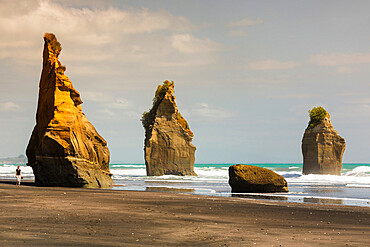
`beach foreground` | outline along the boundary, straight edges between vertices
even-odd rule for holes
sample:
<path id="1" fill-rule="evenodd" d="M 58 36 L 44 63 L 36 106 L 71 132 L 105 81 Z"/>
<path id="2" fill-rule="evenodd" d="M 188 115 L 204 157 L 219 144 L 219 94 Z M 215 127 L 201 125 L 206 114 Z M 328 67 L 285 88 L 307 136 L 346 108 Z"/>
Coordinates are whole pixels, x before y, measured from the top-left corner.
<path id="1" fill-rule="evenodd" d="M 339 206 L 265 201 L 237 198 L 214 197 L 175 193 L 147 192 L 49 187 L 22 186 L 17 187 L 4 181 L 0 183 L 0 246 L 164 246 L 328 246 L 370 246 L 370 208 Z"/>

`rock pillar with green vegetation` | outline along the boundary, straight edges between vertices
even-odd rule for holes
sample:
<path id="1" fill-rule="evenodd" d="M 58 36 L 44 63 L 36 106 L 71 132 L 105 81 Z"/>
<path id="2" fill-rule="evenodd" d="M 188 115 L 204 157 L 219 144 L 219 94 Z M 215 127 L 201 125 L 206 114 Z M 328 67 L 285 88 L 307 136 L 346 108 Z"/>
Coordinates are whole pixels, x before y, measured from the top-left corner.
<path id="1" fill-rule="evenodd" d="M 304 134 L 302 141 L 303 165 L 303 174 L 322 174 L 341 175 L 342 165 L 342 157 L 346 146 L 344 138 L 341 137 L 334 128 L 331 123 L 330 114 L 322 107 L 315 107 L 309 111 L 310 120 Z"/>
<path id="2" fill-rule="evenodd" d="M 195 153 L 196 147 L 191 143 L 193 135 L 186 120 L 181 115 L 176 105 L 174 93 L 174 82 L 166 81 L 163 84 L 158 86 L 153 101 L 153 108 L 148 112 L 144 112 L 141 120 L 145 131 L 145 136 L 144 151 L 147 176 L 176 175 L 196 175 L 194 171 Z"/>

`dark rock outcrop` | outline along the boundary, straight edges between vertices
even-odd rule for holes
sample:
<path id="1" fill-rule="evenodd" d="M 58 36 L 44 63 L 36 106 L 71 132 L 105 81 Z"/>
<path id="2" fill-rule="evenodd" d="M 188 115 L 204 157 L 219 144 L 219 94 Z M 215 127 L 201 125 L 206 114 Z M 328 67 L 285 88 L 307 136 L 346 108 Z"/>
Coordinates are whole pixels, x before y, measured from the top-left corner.
<path id="1" fill-rule="evenodd" d="M 181 115 L 178 110 L 175 100 L 174 91 L 174 82 L 165 81 L 163 84 L 158 86 L 153 103 L 153 107 L 149 112 L 145 112 L 141 120 L 145 129 L 145 140 L 144 147 L 146 170 L 148 176 L 175 175 L 196 175 L 194 171 L 195 153 L 196 148 L 191 142 L 194 134 L 191 132 L 187 122 Z"/>
<path id="2" fill-rule="evenodd" d="M 229 167 L 229 184 L 232 189 L 232 193 L 258 193 L 281 192 L 288 192 L 287 182 L 282 176 L 268 169 L 250 165 L 245 165 L 238 164 Z"/>
<path id="3" fill-rule="evenodd" d="M 39 95 L 35 126 L 26 151 L 28 161 L 28 165 L 32 167 L 36 183 L 42 186 L 92 187 L 109 187 L 113 182 L 109 169 L 109 152 L 106 141 L 99 135 L 95 129 L 82 112 L 80 95 L 77 90 L 73 88 L 72 84 L 68 77 L 64 74 L 65 68 L 58 59 L 62 47 L 53 34 L 47 33 L 44 36 L 43 67 L 39 87 Z"/>
<path id="4" fill-rule="evenodd" d="M 310 113 L 314 110 L 320 108 L 323 113 L 321 118 L 317 119 L 316 123 L 312 123 L 312 117 L 308 126 L 305 131 L 302 141 L 303 165 L 303 174 L 322 174 L 341 175 L 342 165 L 342 157 L 346 146 L 344 138 L 341 137 L 334 128 L 331 123 L 330 116 L 323 108 L 318 107 L 313 109 Z"/>

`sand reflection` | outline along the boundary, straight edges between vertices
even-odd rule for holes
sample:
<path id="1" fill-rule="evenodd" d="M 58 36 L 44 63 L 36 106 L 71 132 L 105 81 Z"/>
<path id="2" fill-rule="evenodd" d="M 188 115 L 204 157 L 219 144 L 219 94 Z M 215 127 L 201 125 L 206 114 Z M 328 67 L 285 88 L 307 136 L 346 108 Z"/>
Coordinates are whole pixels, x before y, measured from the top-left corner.
<path id="1" fill-rule="evenodd" d="M 330 204 L 343 204 L 343 200 L 342 199 L 338 199 L 322 198 L 316 198 L 308 197 L 304 197 L 303 200 L 304 202 L 309 203 L 313 203 Z"/>
<path id="2" fill-rule="evenodd" d="M 279 196 L 261 195 L 243 194 L 236 193 L 232 193 L 232 197 L 237 197 L 248 198 L 257 199 L 272 200 L 287 201 L 288 199 L 288 197 L 283 196 Z"/>
<path id="3" fill-rule="evenodd" d="M 172 192 L 181 192 L 190 193 L 194 193 L 195 191 L 194 189 L 180 188 L 161 187 L 146 187 L 146 191 L 155 191 L 159 192 L 157 191 Z"/>

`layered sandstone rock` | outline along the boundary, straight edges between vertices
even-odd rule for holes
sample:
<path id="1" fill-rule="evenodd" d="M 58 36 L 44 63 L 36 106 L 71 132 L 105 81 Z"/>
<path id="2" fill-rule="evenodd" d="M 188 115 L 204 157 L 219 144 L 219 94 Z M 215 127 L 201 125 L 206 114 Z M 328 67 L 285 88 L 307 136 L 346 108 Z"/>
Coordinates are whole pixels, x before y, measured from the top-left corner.
<path id="1" fill-rule="evenodd" d="M 281 192 L 288 192 L 287 181 L 280 175 L 268 169 L 250 165 L 242 165 L 238 164 L 229 167 L 229 184 L 231 187 L 233 193 L 258 193 Z"/>
<path id="2" fill-rule="evenodd" d="M 149 112 L 145 112 L 141 120 L 145 129 L 145 146 L 144 148 L 147 176 L 173 175 L 195 175 L 194 170 L 195 152 L 196 148 L 191 142 L 193 138 L 193 133 L 191 132 L 187 122 L 181 115 L 178 110 L 175 100 L 174 91 L 174 82 L 165 81 L 163 84 L 158 86 L 153 103 L 153 107 Z"/>
<path id="3" fill-rule="evenodd" d="M 341 175 L 342 163 L 342 157 L 346 146 L 344 138 L 341 137 L 334 128 L 331 123 L 330 116 L 322 107 L 317 107 L 310 111 L 311 115 L 311 119 L 309 124 L 305 131 L 302 141 L 303 165 L 303 174 L 324 174 Z M 317 117 L 315 122 L 312 118 L 312 110 L 320 111 L 322 112 L 321 117 Z"/>
<path id="4" fill-rule="evenodd" d="M 26 151 L 28 159 L 28 165 L 32 167 L 35 177 L 35 182 L 40 185 L 47 186 L 90 187 L 108 187 L 113 183 L 109 169 L 109 152 L 106 141 L 99 135 L 95 129 L 82 112 L 80 95 L 78 91 L 74 89 L 71 82 L 68 77 L 64 74 L 65 68 L 58 59 L 62 47 L 53 34 L 47 33 L 44 36 L 43 67 L 39 87 L 39 95 L 36 119 L 36 125 L 34 129 Z"/>

